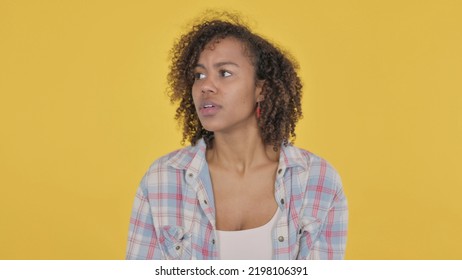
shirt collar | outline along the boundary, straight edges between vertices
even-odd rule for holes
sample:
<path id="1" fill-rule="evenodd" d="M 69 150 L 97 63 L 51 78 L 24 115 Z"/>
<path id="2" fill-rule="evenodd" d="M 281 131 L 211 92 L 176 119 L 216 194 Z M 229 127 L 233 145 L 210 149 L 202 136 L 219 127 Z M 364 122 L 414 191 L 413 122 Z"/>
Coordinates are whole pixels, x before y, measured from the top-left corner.
<path id="1" fill-rule="evenodd" d="M 309 154 L 307 153 L 303 153 L 303 150 L 300 149 L 290 144 L 286 145 L 288 146 L 282 145 L 279 162 L 280 168 L 284 168 L 299 167 L 303 168 L 304 170 L 308 170 L 309 168 L 309 161 L 310 163 Z"/>
<path id="2" fill-rule="evenodd" d="M 203 167 L 206 163 L 206 159 L 205 155 L 206 149 L 206 145 L 203 139 L 200 139 L 194 146 L 190 146 L 186 148 L 179 151 L 175 154 L 168 160 L 167 165 L 177 169 L 187 170 L 186 173 L 191 177 L 197 177 Z"/>
<path id="3" fill-rule="evenodd" d="M 185 169 L 190 176 L 197 177 L 201 170 L 206 164 L 206 145 L 203 139 L 200 139 L 195 146 L 191 146 L 186 149 L 181 150 L 169 159 L 168 164 L 170 166 L 177 169 Z M 286 145 L 288 146 L 282 145 L 279 161 L 279 168 L 300 167 L 307 171 L 308 169 L 309 160 L 305 158 L 310 156 L 306 153 L 302 153 L 303 150 L 297 148 L 290 144 Z"/>

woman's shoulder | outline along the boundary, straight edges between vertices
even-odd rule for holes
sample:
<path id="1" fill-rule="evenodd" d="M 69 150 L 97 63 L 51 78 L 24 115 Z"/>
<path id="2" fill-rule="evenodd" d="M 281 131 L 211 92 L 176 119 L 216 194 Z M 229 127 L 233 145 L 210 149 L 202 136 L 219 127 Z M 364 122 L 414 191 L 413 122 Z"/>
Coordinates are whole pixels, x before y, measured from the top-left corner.
<path id="1" fill-rule="evenodd" d="M 194 145 L 187 146 L 164 155 L 155 160 L 150 166 L 145 176 L 153 177 L 152 176 L 160 175 L 177 176 L 182 173 L 186 172 L 196 174 L 204 167 L 205 159 L 206 147 L 205 142 L 201 139 Z"/>
<path id="2" fill-rule="evenodd" d="M 168 153 L 158 158 L 151 164 L 149 168 L 149 172 L 167 168 L 180 169 L 187 169 L 196 156 L 201 152 L 200 147 L 196 145 L 197 146 L 188 146 Z"/>
<path id="3" fill-rule="evenodd" d="M 160 157 L 153 162 L 143 176 L 140 187 L 149 192 L 162 192 L 169 193 L 177 188 L 171 188 L 173 186 L 184 182 L 184 177 L 188 169 L 192 166 L 196 166 L 197 158 L 202 156 L 201 155 L 199 147 L 195 146 L 189 146 L 171 152 Z"/>
<path id="4" fill-rule="evenodd" d="M 308 180 L 314 182 L 318 180 L 326 183 L 327 184 L 341 185 L 341 182 L 339 174 L 336 169 L 329 161 L 322 157 L 308 150 L 291 145 L 288 145 L 285 149 L 286 160 L 289 162 L 294 162 L 291 164 L 301 166 L 302 170 L 307 172 L 308 176 Z"/>
<path id="5" fill-rule="evenodd" d="M 327 160 L 320 156 L 306 149 L 302 148 L 292 145 L 288 145 L 283 148 L 283 152 L 287 162 L 293 162 L 297 163 L 301 165 L 311 166 L 316 165 L 325 165 L 333 168 L 331 164 Z"/>

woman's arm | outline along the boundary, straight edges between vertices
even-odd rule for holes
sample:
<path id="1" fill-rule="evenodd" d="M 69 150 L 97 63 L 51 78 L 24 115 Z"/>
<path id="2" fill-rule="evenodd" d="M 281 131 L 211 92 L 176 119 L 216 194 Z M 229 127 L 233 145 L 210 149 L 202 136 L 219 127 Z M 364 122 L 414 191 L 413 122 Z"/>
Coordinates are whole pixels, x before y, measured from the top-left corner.
<path id="1" fill-rule="evenodd" d="M 316 259 L 327 260 L 344 259 L 347 237 L 348 215 L 347 201 L 342 186 L 341 180 L 337 172 L 333 168 L 328 167 L 327 172 L 332 171 L 332 180 L 328 180 L 324 181 L 325 185 L 322 185 L 321 192 L 324 195 L 331 194 L 332 198 L 329 205 L 324 209 L 328 209 L 326 214 L 322 215 L 322 220 L 318 219 L 311 224 L 307 226 L 307 233 L 302 235 L 300 242 L 300 249 L 299 258 L 304 259 Z"/>
<path id="2" fill-rule="evenodd" d="M 145 177 L 142 181 L 140 186 L 137 191 L 131 215 L 126 253 L 126 259 L 161 259 L 161 252 L 159 248 L 158 241 L 154 226 L 149 203 L 147 196 L 147 191 L 144 187 Z"/>

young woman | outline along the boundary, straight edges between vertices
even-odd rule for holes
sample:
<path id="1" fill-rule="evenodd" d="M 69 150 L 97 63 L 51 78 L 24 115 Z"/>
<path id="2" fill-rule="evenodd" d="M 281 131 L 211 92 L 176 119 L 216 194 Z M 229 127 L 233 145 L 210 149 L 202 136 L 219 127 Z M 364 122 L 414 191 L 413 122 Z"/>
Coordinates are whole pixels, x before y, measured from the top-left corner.
<path id="1" fill-rule="evenodd" d="M 301 116 L 301 83 L 294 63 L 283 52 L 263 38 L 253 33 L 244 25 L 232 19 L 215 19 L 201 22 L 180 38 L 172 50 L 173 59 L 168 78 L 171 89 L 170 100 L 180 103 L 175 117 L 183 123 L 183 141 L 188 140 L 192 145 L 167 155 L 153 163 L 143 178 L 135 198 L 130 225 L 126 259 L 342 259 L 344 255 L 347 229 L 347 205 L 340 178 L 332 166 L 320 157 L 291 145 L 289 139 L 295 137 L 295 124 Z"/>

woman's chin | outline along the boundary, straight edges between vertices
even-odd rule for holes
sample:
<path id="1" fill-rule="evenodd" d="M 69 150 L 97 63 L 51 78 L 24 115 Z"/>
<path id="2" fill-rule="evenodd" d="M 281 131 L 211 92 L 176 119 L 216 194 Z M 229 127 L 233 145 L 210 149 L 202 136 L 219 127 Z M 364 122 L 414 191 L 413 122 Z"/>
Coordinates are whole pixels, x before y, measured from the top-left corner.
<path id="1" fill-rule="evenodd" d="M 218 124 L 209 122 L 201 122 L 202 127 L 206 130 L 210 132 L 214 132 L 214 133 L 221 130 L 222 128 L 223 127 Z"/>

